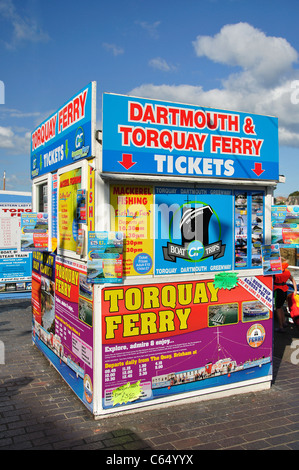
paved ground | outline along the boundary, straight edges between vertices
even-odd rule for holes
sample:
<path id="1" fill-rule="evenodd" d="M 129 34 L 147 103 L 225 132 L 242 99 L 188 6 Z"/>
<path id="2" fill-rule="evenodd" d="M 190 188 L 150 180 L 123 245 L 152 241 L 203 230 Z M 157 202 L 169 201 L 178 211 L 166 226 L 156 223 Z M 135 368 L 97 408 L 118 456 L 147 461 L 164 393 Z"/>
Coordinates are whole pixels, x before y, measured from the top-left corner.
<path id="1" fill-rule="evenodd" d="M 293 326 L 288 328 L 287 333 L 276 335 L 274 341 L 274 383 L 270 390 L 187 404 L 177 404 L 170 407 L 94 420 L 89 413 L 39 351 L 31 344 L 31 306 L 28 300 L 0 301 L 0 340 L 5 344 L 5 364 L 0 366 L 0 450 L 28 449 L 73 450 L 78 449 L 110 451 L 124 450 L 131 451 L 132 455 L 138 450 L 189 451 L 205 449 L 219 450 L 234 449 L 268 450 L 279 449 L 292 450 L 299 449 L 299 366 L 297 362 L 296 350 L 291 347 L 293 340 L 299 339 L 299 334 Z"/>

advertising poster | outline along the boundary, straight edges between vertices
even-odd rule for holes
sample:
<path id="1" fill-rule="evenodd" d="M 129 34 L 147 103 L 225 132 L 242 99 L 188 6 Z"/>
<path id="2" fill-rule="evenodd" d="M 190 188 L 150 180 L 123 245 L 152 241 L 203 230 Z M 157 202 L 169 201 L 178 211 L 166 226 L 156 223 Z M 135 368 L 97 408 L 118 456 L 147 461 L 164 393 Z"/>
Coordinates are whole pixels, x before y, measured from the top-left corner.
<path id="1" fill-rule="evenodd" d="M 103 378 L 103 408 L 109 408 L 196 390 L 227 385 L 248 380 L 261 378 L 272 374 L 272 277 L 258 277 L 240 278 L 233 289 L 216 288 L 213 280 L 152 284 L 104 288 L 102 292 Z"/>
<path id="2" fill-rule="evenodd" d="M 61 249 L 76 252 L 77 248 L 78 229 L 77 210 L 77 192 L 81 187 L 81 167 L 61 174 L 59 180 L 58 203 L 58 227 L 59 231 L 58 246 Z"/>
<path id="3" fill-rule="evenodd" d="M 82 224 L 86 224 L 87 222 L 87 216 L 86 199 L 87 195 L 85 189 L 79 189 L 77 192 L 77 219 L 78 223 Z"/>
<path id="4" fill-rule="evenodd" d="M 57 257 L 55 268 L 55 334 L 60 338 L 61 346 L 60 359 L 71 371 L 66 372 L 62 371 L 62 366 L 59 370 L 64 374 L 67 374 L 67 381 L 81 400 L 91 409 L 93 400 L 93 290 L 91 285 L 87 281 L 86 265 L 81 263 L 69 261 L 63 258 Z"/>
<path id="5" fill-rule="evenodd" d="M 31 253 L 25 253 L 21 251 L 21 214 L 26 214 L 31 213 L 31 194 L 27 192 L 27 195 L 2 191 L 0 195 L 0 298 L 10 296 L 21 295 L 26 296 L 30 294 L 31 288 L 32 257 Z"/>
<path id="6" fill-rule="evenodd" d="M 34 320 L 45 332 L 44 334 L 48 337 L 55 334 L 55 255 L 46 252 L 34 251 L 32 253 L 32 309 Z"/>
<path id="7" fill-rule="evenodd" d="M 48 251 L 49 239 L 49 223 L 48 214 L 40 212 L 36 213 L 21 214 L 21 251 L 29 251 L 31 252 L 36 250 L 43 251 Z"/>
<path id="8" fill-rule="evenodd" d="M 92 104 L 95 98 L 95 83 L 94 81 L 81 90 L 34 130 L 31 135 L 31 179 L 55 171 L 78 160 L 89 157 L 93 155 L 93 141 L 95 121 L 96 119 L 95 110 Z"/>
<path id="9" fill-rule="evenodd" d="M 88 232 L 88 248 L 87 271 L 87 281 L 93 284 L 110 283 L 120 283 L 123 279 L 123 232 L 118 232 L 104 231 L 102 232 Z"/>
<path id="10" fill-rule="evenodd" d="M 31 254 L 19 252 L 16 250 L 12 250 L 0 249 L 0 294 L 11 293 L 15 292 L 17 293 L 29 291 L 31 290 L 31 277 L 32 267 L 31 269 L 32 261 Z"/>
<path id="11" fill-rule="evenodd" d="M 278 244 L 274 244 L 270 245 L 263 245 L 262 248 L 263 273 L 265 275 L 273 275 L 278 274 L 282 272 L 282 262 L 280 252 L 280 245 Z"/>
<path id="12" fill-rule="evenodd" d="M 271 211 L 271 231 L 272 243 L 276 244 L 277 243 L 281 245 L 287 245 L 284 247 L 293 248 L 299 248 L 299 206 L 283 206 L 280 205 L 276 206 L 272 206 Z"/>
<path id="13" fill-rule="evenodd" d="M 274 117 L 201 107 L 183 104 L 103 93 L 103 171 L 108 172 L 193 177 L 255 179 L 279 181 L 278 150 L 278 120 Z"/>
<path id="14" fill-rule="evenodd" d="M 229 190 L 200 189 L 167 187 L 155 187 L 155 274 L 160 275 L 231 270 L 233 257 L 233 192 Z"/>
<path id="15" fill-rule="evenodd" d="M 51 213 L 52 221 L 52 229 L 51 227 L 52 234 L 52 251 L 55 251 L 57 247 L 57 225 L 58 203 L 57 199 L 58 191 L 58 176 L 55 172 L 52 176 L 52 215 Z"/>
<path id="16" fill-rule="evenodd" d="M 92 286 L 87 283 L 86 276 L 86 266 L 80 263 L 68 261 L 52 254 L 33 252 L 33 279 L 32 298 L 33 320 L 33 342 L 42 350 L 69 385 L 88 408 L 92 411 L 93 393 L 93 297 Z"/>
<path id="17" fill-rule="evenodd" d="M 111 229 L 124 232 L 124 276 L 152 274 L 153 270 L 153 206 L 154 198 L 152 186 L 138 186 L 117 184 L 110 187 L 111 219 Z"/>

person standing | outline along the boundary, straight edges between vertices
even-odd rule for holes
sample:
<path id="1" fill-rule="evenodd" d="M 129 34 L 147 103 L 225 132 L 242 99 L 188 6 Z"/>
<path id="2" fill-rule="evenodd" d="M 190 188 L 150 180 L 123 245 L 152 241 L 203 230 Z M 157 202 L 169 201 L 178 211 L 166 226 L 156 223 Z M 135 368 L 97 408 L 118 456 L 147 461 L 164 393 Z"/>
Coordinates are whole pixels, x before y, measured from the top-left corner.
<path id="1" fill-rule="evenodd" d="M 282 263 L 282 273 L 274 275 L 274 303 L 277 315 L 278 321 L 278 327 L 275 331 L 283 332 L 286 325 L 285 319 L 285 315 L 283 307 L 285 300 L 286 302 L 288 287 L 287 282 L 289 279 L 292 283 L 294 288 L 294 295 L 298 294 L 297 293 L 297 285 L 293 277 L 288 269 L 289 264 L 284 260 Z"/>

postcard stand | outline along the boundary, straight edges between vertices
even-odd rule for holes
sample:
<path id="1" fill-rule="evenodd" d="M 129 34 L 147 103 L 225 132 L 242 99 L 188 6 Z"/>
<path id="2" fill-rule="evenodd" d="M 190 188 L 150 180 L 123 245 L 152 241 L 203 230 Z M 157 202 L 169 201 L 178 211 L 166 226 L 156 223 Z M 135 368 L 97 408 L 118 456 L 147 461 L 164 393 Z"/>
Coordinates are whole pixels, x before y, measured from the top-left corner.
<path id="1" fill-rule="evenodd" d="M 103 127 L 101 132 L 96 130 L 96 85 L 93 81 L 61 107 L 32 133 L 31 166 L 33 189 L 33 214 L 48 214 L 47 239 L 39 240 L 40 223 L 31 228 L 33 260 L 32 282 L 33 342 L 45 355 L 95 417 L 189 398 L 232 394 L 270 387 L 272 378 L 272 275 L 264 275 L 262 263 L 262 246 L 271 243 L 271 205 L 273 190 L 278 180 L 278 124 L 276 118 L 111 94 L 103 94 Z"/>

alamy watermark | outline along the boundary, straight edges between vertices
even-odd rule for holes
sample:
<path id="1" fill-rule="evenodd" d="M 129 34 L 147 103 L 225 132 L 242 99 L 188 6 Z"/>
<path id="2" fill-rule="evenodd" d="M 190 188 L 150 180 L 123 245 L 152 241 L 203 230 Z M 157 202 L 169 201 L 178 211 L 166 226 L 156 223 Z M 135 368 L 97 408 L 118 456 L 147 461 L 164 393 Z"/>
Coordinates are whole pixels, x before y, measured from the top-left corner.
<path id="1" fill-rule="evenodd" d="M 0 340 L 0 365 L 6 364 L 5 363 L 5 346 L 3 342 L 3 341 Z"/>
<path id="2" fill-rule="evenodd" d="M 291 83 L 291 87 L 293 90 L 291 93 L 291 103 L 294 104 L 298 104 L 299 102 L 299 80 L 293 80 Z"/>
<path id="3" fill-rule="evenodd" d="M 4 104 L 5 102 L 5 88 L 4 83 L 1 79 L 0 82 L 0 104 Z"/>
<path id="4" fill-rule="evenodd" d="M 292 364 L 297 365 L 299 364 L 299 340 L 293 340 L 291 345 L 290 346 L 291 349 L 294 349 L 290 356 L 290 360 Z"/>

